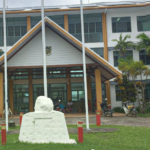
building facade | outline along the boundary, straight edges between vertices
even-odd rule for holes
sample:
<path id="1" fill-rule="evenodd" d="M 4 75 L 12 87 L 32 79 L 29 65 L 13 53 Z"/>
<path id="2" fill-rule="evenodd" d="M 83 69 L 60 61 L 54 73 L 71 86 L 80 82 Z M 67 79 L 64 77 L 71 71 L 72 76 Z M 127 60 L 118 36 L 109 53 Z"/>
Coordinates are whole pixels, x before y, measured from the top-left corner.
<path id="1" fill-rule="evenodd" d="M 85 41 L 86 49 L 87 79 L 88 99 L 91 101 L 94 111 L 95 107 L 95 103 L 97 100 L 97 106 L 103 100 L 107 99 L 109 104 L 111 103 L 112 107 L 121 106 L 121 102 L 118 96 L 117 98 L 115 93 L 119 92 L 117 85 L 113 82 L 113 78 L 121 74 L 117 69 L 119 54 L 119 52 L 114 49 L 116 43 L 112 42 L 112 39 L 118 39 L 121 32 L 123 35 L 130 34 L 131 36 L 131 40 L 136 41 L 136 35 L 142 32 L 149 34 L 150 30 L 150 15 L 149 10 L 150 6 L 148 2 L 147 4 L 122 5 L 106 6 L 94 6 L 90 7 L 86 6 L 84 8 L 84 23 Z M 7 35 L 8 75 L 9 87 L 8 89 L 9 93 L 8 95 L 9 105 L 13 112 L 17 111 L 18 112 L 22 111 L 24 112 L 33 111 L 36 97 L 44 94 L 43 81 L 42 55 L 41 30 L 41 15 L 39 10 L 29 10 L 25 11 L 21 10 L 13 11 L 7 11 L 6 18 Z M 85 111 L 84 102 L 84 88 L 83 77 L 81 45 L 81 32 L 80 9 L 79 7 L 73 8 L 68 8 L 66 9 L 45 9 L 46 33 L 46 47 L 52 50 L 50 55 L 47 55 L 47 66 L 48 96 L 55 102 L 60 98 L 65 105 L 69 99 L 74 102 L 74 111 L 77 112 L 79 108 Z M 4 70 L 3 64 L 3 23 L 2 12 L 0 12 L 0 61 L 0 67 L 1 71 L 0 76 L 0 95 L 0 103 L 3 107 L 4 92 L 3 83 Z M 135 50 L 128 50 L 128 55 L 132 55 L 135 60 L 143 60 L 147 66 L 150 62 L 144 51 L 138 52 Z M 2 112 L 2 107 L 0 111 Z"/>

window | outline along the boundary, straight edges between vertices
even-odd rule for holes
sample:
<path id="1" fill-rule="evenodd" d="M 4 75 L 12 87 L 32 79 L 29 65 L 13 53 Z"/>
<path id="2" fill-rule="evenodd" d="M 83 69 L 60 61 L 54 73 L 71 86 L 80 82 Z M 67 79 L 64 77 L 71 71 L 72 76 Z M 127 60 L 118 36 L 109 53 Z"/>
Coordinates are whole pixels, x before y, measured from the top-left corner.
<path id="1" fill-rule="evenodd" d="M 1 57 L 4 53 L 3 50 L 0 49 L 0 55 Z"/>
<path id="2" fill-rule="evenodd" d="M 145 50 L 141 50 L 139 53 L 139 57 L 141 61 L 142 60 L 143 61 L 145 65 L 150 65 L 150 56 L 146 54 L 146 51 Z"/>
<path id="3" fill-rule="evenodd" d="M 61 100 L 62 103 L 65 103 L 67 100 L 67 85 L 65 84 L 50 84 L 49 87 L 49 97 L 52 97 L 50 98 L 54 101 L 52 102 L 57 102 L 58 99 Z"/>
<path id="4" fill-rule="evenodd" d="M 12 72 L 12 74 L 11 78 L 15 80 L 29 79 L 28 78 L 29 76 L 28 69 L 19 69 L 14 72 Z"/>
<path id="5" fill-rule="evenodd" d="M 149 82 L 146 86 L 145 91 L 145 98 L 146 100 L 150 100 L 150 84 Z"/>
<path id="6" fill-rule="evenodd" d="M 80 67 L 71 67 L 70 73 L 72 78 L 79 77 L 83 77 L 83 69 Z"/>
<path id="7" fill-rule="evenodd" d="M 131 18 L 129 17 L 113 17 L 112 20 L 112 31 L 113 33 L 126 32 L 131 32 Z"/>
<path id="8" fill-rule="evenodd" d="M 95 107 L 96 97 L 96 87 L 95 82 L 92 82 L 91 85 L 92 101 L 94 107 Z M 106 90 L 105 83 L 102 83 L 102 100 L 105 101 L 106 95 Z"/>
<path id="9" fill-rule="evenodd" d="M 122 58 L 124 57 L 120 56 L 120 52 L 119 51 L 115 51 L 113 52 L 114 60 L 114 66 L 117 67 L 118 65 L 118 59 Z M 129 56 L 133 57 L 133 51 L 132 50 L 128 50 L 127 52 L 126 50 L 125 58 L 127 58 Z"/>
<path id="10" fill-rule="evenodd" d="M 150 15 L 146 15 L 148 16 L 137 16 L 137 21 L 138 31 L 150 31 Z"/>
<path id="11" fill-rule="evenodd" d="M 66 68 L 62 67 L 63 68 L 48 68 L 47 71 L 48 76 L 46 77 L 51 78 L 66 78 Z"/>
<path id="12" fill-rule="evenodd" d="M 71 87 L 72 101 L 84 101 L 84 83 L 71 83 Z"/>
<path id="13" fill-rule="evenodd" d="M 25 113 L 29 112 L 29 89 L 28 85 L 15 85 L 13 86 L 14 90 L 14 111 L 17 111 L 19 114 L 19 112 L 23 112 Z"/>
<path id="14" fill-rule="evenodd" d="M 103 48 L 90 48 L 95 52 L 99 55 L 99 56 L 104 57 L 103 52 Z"/>
<path id="15" fill-rule="evenodd" d="M 101 14 L 84 14 L 84 22 L 85 42 L 88 43 L 97 42 L 101 42 L 103 41 L 102 34 L 102 21 L 101 17 L 102 18 Z M 79 40 L 81 41 L 82 37 L 81 39 L 81 24 L 80 15 L 68 15 L 69 25 L 69 33 L 70 33 L 74 36 Z"/>
<path id="16" fill-rule="evenodd" d="M 66 68 L 62 67 L 58 68 L 47 68 L 47 78 L 66 78 Z M 33 79 L 43 79 L 43 68 L 36 68 L 34 69 L 33 70 Z"/>
<path id="17" fill-rule="evenodd" d="M 6 30 L 7 42 L 7 46 L 11 46 L 16 43 L 19 39 L 27 33 L 26 17 L 20 17 L 16 18 L 6 18 Z M 4 45 L 3 40 L 3 19 L 0 19 L 0 46 L 3 46 Z"/>
<path id="18" fill-rule="evenodd" d="M 122 93 L 122 89 L 121 91 L 118 85 L 115 86 L 116 92 L 116 101 L 122 101 L 122 99 L 120 95 Z"/>
<path id="19" fill-rule="evenodd" d="M 64 16 L 63 15 L 59 15 L 57 16 L 48 16 L 49 18 L 55 22 L 60 26 L 63 28 L 64 28 Z M 41 21 L 41 16 L 37 16 L 35 17 L 31 17 L 31 26 L 33 27 L 38 23 Z"/>

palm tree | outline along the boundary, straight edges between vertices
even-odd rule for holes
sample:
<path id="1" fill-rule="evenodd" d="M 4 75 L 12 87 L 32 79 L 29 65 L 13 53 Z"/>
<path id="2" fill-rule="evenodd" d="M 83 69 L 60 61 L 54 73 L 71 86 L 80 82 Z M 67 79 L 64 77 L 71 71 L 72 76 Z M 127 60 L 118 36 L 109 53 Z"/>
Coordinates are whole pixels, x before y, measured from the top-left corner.
<path id="1" fill-rule="evenodd" d="M 123 56 L 124 59 L 126 52 L 127 48 L 131 47 L 135 47 L 134 46 L 133 42 L 129 41 L 126 40 L 131 38 L 131 36 L 130 35 L 126 35 L 123 39 L 122 34 L 121 32 L 119 39 L 120 40 L 114 39 L 111 41 L 117 42 L 116 47 L 115 45 L 115 49 L 120 51 L 120 56 Z"/>
<path id="2" fill-rule="evenodd" d="M 140 33 L 142 34 L 139 34 L 136 38 L 140 40 L 137 44 L 137 50 L 140 50 L 138 51 L 145 49 L 148 56 L 149 54 L 150 56 L 150 37 L 149 37 L 144 33 Z"/>

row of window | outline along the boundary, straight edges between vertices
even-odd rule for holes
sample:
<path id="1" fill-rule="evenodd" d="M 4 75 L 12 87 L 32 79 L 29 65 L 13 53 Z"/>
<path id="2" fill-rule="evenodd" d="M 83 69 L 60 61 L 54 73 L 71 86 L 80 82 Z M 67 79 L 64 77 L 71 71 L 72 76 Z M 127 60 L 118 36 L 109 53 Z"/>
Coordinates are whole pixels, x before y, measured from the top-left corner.
<path id="1" fill-rule="evenodd" d="M 29 112 L 29 86 L 27 85 L 14 85 L 13 90 L 14 88 L 14 111 L 21 112 L 25 112 L 23 113 Z M 49 97 L 53 100 L 54 104 L 59 99 L 61 100 L 63 104 L 66 104 L 67 100 L 67 84 L 63 84 L 63 83 L 61 84 L 48 84 L 48 97 Z M 84 83 L 71 83 L 71 93 L 72 101 L 76 102 L 74 101 L 84 102 Z M 42 84 L 35 84 L 37 85 L 33 85 L 33 102 L 35 106 L 35 101 L 38 96 L 44 95 L 44 88 Z M 95 83 L 91 83 L 92 99 L 93 104 L 96 100 L 96 94 Z M 105 88 L 105 84 L 102 84 L 102 90 L 103 100 L 104 100 L 106 95 Z"/>
<path id="2" fill-rule="evenodd" d="M 112 32 L 115 33 L 127 32 L 131 32 L 132 28 L 131 30 L 131 17 L 113 17 L 112 20 Z M 145 15 L 147 16 L 137 16 L 137 28 L 139 32 L 144 31 L 150 31 L 150 15 Z"/>
<path id="3" fill-rule="evenodd" d="M 85 37 L 85 41 L 86 43 L 97 42 L 101 42 L 103 41 L 102 36 L 102 17 L 101 13 L 97 13 L 99 14 L 85 14 L 84 17 L 84 25 Z M 21 17 L 17 18 L 6 18 L 6 24 L 7 40 L 7 44 L 8 46 L 12 46 L 15 43 L 23 36 L 27 33 L 27 22 L 26 17 Z M 81 24 L 80 15 L 68 15 L 69 27 L 69 32 L 73 35 L 79 40 L 81 41 Z M 64 28 L 64 15 L 60 15 L 56 16 L 47 16 L 51 19 L 63 28 Z M 0 46 L 3 46 L 3 20 L 1 17 L 0 22 Z M 31 17 L 31 27 L 34 27 L 40 20 L 41 22 L 41 16 L 37 16 L 35 17 Z"/>
<path id="4" fill-rule="evenodd" d="M 146 51 L 145 50 L 141 50 L 139 53 L 139 60 L 142 60 L 143 61 L 145 65 L 150 65 L 150 56 L 146 54 Z M 118 65 L 118 59 L 122 58 L 122 55 L 121 57 L 119 51 L 113 51 L 114 61 L 114 66 L 117 67 Z M 125 55 L 124 58 L 127 58 L 129 56 L 133 57 L 133 51 L 132 50 L 128 50 Z"/>
<path id="5" fill-rule="evenodd" d="M 146 86 L 145 91 L 145 99 L 148 100 L 150 99 L 150 84 L 149 82 Z M 122 101 L 121 97 L 117 94 L 122 92 L 122 89 L 121 91 L 118 85 L 115 86 L 116 92 L 116 101 Z"/>
<path id="6" fill-rule="evenodd" d="M 101 13 L 97 13 L 95 14 L 84 14 L 84 22 L 85 42 L 88 43 L 97 42 L 101 42 L 103 41 L 102 24 L 102 15 Z M 27 22 L 26 17 L 19 17 L 17 18 L 6 18 L 6 22 L 7 42 L 7 46 L 11 46 L 15 43 L 23 36 L 27 33 Z M 131 32 L 131 17 L 113 17 L 112 20 L 112 29 L 113 33 L 122 32 Z M 79 40 L 81 41 L 81 24 L 80 15 L 68 15 L 69 27 L 69 32 Z M 137 21 L 138 31 L 150 31 L 150 15 L 146 15 L 148 16 L 137 16 Z M 50 18 L 55 22 L 61 26 L 63 29 L 64 27 L 64 17 L 63 15 L 59 15 L 57 16 L 47 16 Z M 3 20 L 1 17 L 0 22 L 0 46 L 3 46 Z M 31 27 L 34 27 L 40 20 L 41 22 L 41 16 L 36 16 L 38 17 L 31 17 Z"/>

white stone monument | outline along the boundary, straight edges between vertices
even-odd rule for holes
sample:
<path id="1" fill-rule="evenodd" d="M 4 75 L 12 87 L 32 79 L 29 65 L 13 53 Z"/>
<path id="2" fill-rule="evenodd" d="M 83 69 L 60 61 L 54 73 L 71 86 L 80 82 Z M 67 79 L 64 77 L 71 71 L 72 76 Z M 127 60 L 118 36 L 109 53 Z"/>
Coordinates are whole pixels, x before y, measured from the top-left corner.
<path id="1" fill-rule="evenodd" d="M 36 143 L 51 143 L 49 142 L 56 143 L 65 143 L 72 144 L 76 143 L 76 141 L 72 139 L 69 139 L 69 136 L 67 128 L 65 119 L 64 114 L 58 111 L 54 111 L 53 108 L 53 103 L 51 99 L 44 96 L 40 96 L 36 99 L 35 108 L 35 112 L 31 112 L 24 115 L 23 115 L 21 128 L 20 130 L 19 141 L 23 142 Z"/>

